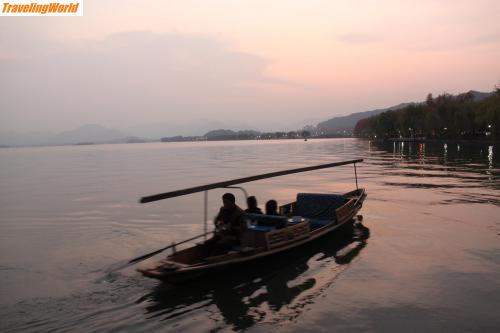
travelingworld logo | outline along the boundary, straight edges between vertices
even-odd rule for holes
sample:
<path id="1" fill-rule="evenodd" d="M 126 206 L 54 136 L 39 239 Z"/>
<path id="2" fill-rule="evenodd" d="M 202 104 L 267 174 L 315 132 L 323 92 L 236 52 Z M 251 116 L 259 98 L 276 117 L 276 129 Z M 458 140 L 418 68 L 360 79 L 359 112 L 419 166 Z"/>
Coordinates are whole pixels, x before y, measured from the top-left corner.
<path id="1" fill-rule="evenodd" d="M 0 2 L 1 7 L 0 10 L 0 16 L 83 16 L 83 0 L 63 0 L 59 1 L 49 0 L 28 1 L 24 0 L 13 0 L 11 1 L 4 1 Z"/>

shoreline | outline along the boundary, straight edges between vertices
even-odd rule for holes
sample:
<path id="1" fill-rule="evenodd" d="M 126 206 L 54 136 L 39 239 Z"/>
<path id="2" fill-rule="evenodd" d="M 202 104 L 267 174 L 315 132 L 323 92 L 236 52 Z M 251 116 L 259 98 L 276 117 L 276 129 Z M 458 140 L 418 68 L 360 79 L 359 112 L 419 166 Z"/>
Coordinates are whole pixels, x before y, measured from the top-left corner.
<path id="1" fill-rule="evenodd" d="M 360 137 L 344 136 L 317 136 L 319 137 L 297 138 L 285 138 L 263 139 L 221 139 L 199 140 L 189 140 L 167 141 L 155 140 L 140 142 L 89 142 L 69 144 L 37 145 L 20 145 L 18 146 L 0 145 L 0 149 L 19 148 L 32 148 L 55 147 L 66 147 L 70 146 L 77 147 L 83 147 L 87 146 L 116 144 L 118 145 L 129 144 L 152 143 L 174 143 L 197 142 L 218 142 L 241 141 L 282 141 L 295 140 L 293 141 L 301 140 L 305 142 L 318 139 L 355 139 L 380 142 L 411 143 L 445 143 L 449 142 L 464 143 L 482 143 L 493 144 L 500 143 L 500 140 L 488 139 L 458 139 L 436 138 L 432 139 L 422 138 L 383 138 L 373 139 Z"/>
<path id="2" fill-rule="evenodd" d="M 197 142 L 218 142 L 241 141 L 288 141 L 297 140 L 306 142 L 310 140 L 321 139 L 362 139 L 350 136 L 317 136 L 319 137 L 297 138 L 283 138 L 261 139 L 219 139 L 197 140 L 181 140 L 169 141 L 155 140 L 151 140 L 140 142 L 90 142 L 78 143 L 60 144 L 38 145 L 0 145 L 0 149 L 17 148 L 31 148 L 54 147 L 64 147 L 73 146 L 71 147 L 106 145 L 114 144 L 118 145 L 129 144 L 156 143 L 174 143 Z"/>
<path id="3" fill-rule="evenodd" d="M 404 142 L 427 143 L 444 143 L 449 142 L 464 143 L 500 143 L 500 140 L 488 139 L 457 139 L 437 138 L 433 139 L 419 138 L 392 138 L 388 139 L 373 140 L 375 141 L 398 142 L 396 143 Z"/>

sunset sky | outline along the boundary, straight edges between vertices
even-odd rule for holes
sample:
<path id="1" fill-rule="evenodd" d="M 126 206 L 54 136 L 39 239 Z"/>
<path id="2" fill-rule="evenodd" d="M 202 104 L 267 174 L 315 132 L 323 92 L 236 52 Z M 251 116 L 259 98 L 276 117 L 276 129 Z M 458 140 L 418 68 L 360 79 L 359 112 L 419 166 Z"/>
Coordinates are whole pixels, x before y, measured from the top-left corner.
<path id="1" fill-rule="evenodd" d="M 171 134 L 186 134 L 188 126 L 210 121 L 238 129 L 243 127 L 261 129 L 293 129 L 307 123 L 315 124 L 334 116 L 387 107 L 403 102 L 424 100 L 427 93 L 458 93 L 470 90 L 491 91 L 500 80 L 500 1 L 425 0 L 415 1 L 247 0 L 93 1 L 84 1 L 84 17 L 0 17 L 0 131 L 62 131 L 91 122 L 140 134 L 167 131 Z"/>

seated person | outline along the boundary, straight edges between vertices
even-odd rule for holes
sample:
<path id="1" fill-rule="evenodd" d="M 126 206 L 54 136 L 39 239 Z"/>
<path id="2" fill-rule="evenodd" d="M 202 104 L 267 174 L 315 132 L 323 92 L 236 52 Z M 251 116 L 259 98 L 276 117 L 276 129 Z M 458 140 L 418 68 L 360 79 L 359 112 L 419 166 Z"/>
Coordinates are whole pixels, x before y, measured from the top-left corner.
<path id="1" fill-rule="evenodd" d="M 277 201 L 275 200 L 269 200 L 266 204 L 266 215 L 274 215 L 279 216 L 278 209 Z"/>
<path id="2" fill-rule="evenodd" d="M 205 242 L 202 252 L 205 257 L 209 256 L 220 255 L 226 253 L 234 246 L 240 245 L 240 241 L 243 234 L 246 229 L 245 213 L 241 208 L 236 205 L 234 195 L 230 193 L 225 193 L 222 197 L 223 205 L 214 220 L 214 222 L 216 229 L 213 237 Z"/>
<path id="3" fill-rule="evenodd" d="M 247 204 L 248 208 L 244 211 L 247 213 L 254 214 L 263 214 L 261 209 L 259 208 L 258 207 L 257 201 L 255 197 L 256 196 L 249 196 L 247 199 Z"/>
<path id="4" fill-rule="evenodd" d="M 261 217 L 255 218 L 257 225 L 262 226 L 268 226 L 273 227 L 279 229 L 286 227 L 287 223 L 287 219 L 285 216 L 281 216 L 278 212 L 278 205 L 276 200 L 269 200 L 266 204 L 266 214 Z"/>

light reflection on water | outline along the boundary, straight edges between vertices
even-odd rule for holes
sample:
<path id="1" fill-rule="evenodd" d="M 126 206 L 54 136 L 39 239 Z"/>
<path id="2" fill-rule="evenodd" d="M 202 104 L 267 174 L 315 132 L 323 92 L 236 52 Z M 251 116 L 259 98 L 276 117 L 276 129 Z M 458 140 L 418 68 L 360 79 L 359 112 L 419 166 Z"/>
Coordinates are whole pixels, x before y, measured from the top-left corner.
<path id="1" fill-rule="evenodd" d="M 5 331 L 179 331 L 324 331 L 391 331 L 407 329 L 418 331 L 498 331 L 500 321 L 495 311 L 500 303 L 500 220 L 499 145 L 475 143 L 383 143 L 343 139 L 330 140 L 119 145 L 9 149 L 0 149 L 0 278 L 0 330 Z M 362 211 L 366 228 L 362 234 L 333 236 L 274 261 L 252 266 L 205 282 L 183 287 L 173 287 L 142 278 L 131 269 L 105 275 L 105 267 L 201 232 L 203 215 L 201 194 L 140 206 L 136 200 L 143 195 L 272 171 L 364 156 L 365 162 L 358 166 L 359 184 L 368 190 L 368 198 Z M 258 197 L 261 206 L 271 197 L 282 203 L 292 201 L 297 192 L 346 192 L 355 185 L 351 166 L 250 183 L 244 188 Z M 216 215 L 222 190 L 209 193 L 210 216 Z"/>

